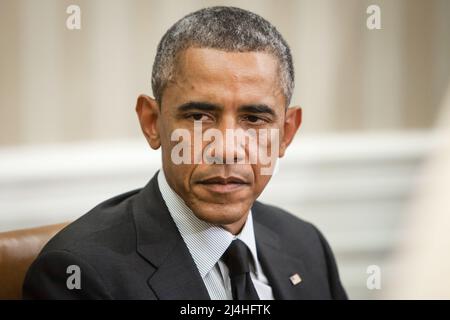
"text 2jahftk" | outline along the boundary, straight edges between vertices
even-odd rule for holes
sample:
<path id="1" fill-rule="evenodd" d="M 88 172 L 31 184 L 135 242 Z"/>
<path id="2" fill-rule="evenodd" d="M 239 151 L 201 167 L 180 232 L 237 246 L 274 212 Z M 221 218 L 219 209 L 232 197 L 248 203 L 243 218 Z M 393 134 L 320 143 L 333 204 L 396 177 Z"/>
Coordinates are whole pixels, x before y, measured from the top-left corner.
<path id="1" fill-rule="evenodd" d="M 222 313 L 225 315 L 233 316 L 234 315 L 263 315 L 261 314 L 269 315 L 270 313 L 269 309 L 270 305 L 257 304 L 241 305 L 230 305 L 226 304 L 222 307 L 195 306 L 188 304 L 185 306 L 181 307 L 180 312 L 181 315 L 204 315 L 210 318 L 214 312 Z"/>

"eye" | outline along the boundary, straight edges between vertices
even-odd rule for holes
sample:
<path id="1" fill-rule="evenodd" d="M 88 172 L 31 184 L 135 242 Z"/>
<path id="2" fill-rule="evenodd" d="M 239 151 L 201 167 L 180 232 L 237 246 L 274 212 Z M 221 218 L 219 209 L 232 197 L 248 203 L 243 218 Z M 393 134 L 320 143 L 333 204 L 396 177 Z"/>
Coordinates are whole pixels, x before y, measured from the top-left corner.
<path id="1" fill-rule="evenodd" d="M 248 121 L 253 123 L 258 121 L 259 120 L 260 120 L 258 117 L 251 115 L 246 117 Z"/>
<path id="2" fill-rule="evenodd" d="M 209 115 L 202 113 L 190 113 L 192 114 L 188 114 L 186 117 L 194 120 L 195 121 L 206 121 L 211 120 L 211 117 Z"/>
<path id="3" fill-rule="evenodd" d="M 246 121 L 251 124 L 263 124 L 267 122 L 266 120 L 260 117 L 253 115 L 247 115 L 243 117 L 245 121 Z"/>

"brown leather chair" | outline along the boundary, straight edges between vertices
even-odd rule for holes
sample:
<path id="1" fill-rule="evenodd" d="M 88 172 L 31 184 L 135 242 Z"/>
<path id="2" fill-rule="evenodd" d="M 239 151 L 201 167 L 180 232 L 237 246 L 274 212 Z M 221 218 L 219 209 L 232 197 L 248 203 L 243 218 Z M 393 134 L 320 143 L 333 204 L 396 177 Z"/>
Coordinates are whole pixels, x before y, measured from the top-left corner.
<path id="1" fill-rule="evenodd" d="M 17 230 L 0 233 L 0 299 L 20 299 L 22 295 L 22 285 L 26 272 L 45 244 L 59 231 L 69 223 L 62 223 L 60 224 L 51 225 L 28 229 Z"/>

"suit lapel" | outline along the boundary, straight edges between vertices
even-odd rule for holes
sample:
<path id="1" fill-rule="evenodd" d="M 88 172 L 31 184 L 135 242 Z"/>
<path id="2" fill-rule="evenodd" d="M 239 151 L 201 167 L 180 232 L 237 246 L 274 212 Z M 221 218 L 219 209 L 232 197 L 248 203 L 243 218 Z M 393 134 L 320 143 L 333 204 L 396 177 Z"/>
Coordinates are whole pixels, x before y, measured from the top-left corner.
<path id="1" fill-rule="evenodd" d="M 304 285 L 304 280 L 307 276 L 303 262 L 298 258 L 290 256 L 283 252 L 279 237 L 277 234 L 263 224 L 258 211 L 262 209 L 255 205 L 252 209 L 254 221 L 254 230 L 255 234 L 258 258 L 272 288 L 275 299 L 279 300 L 308 299 L 309 294 Z M 302 282 L 294 285 L 289 278 L 297 273 L 302 278 Z"/>
<path id="2" fill-rule="evenodd" d="M 147 185 L 137 196 L 133 204 L 133 214 L 136 226 L 137 240 L 137 250 L 140 255 L 154 266 L 155 270 L 148 277 L 148 284 L 158 298 L 174 300 L 193 299 L 205 300 L 210 298 L 199 272 L 170 214 L 160 193 L 157 181 L 157 174 L 156 174 Z"/>

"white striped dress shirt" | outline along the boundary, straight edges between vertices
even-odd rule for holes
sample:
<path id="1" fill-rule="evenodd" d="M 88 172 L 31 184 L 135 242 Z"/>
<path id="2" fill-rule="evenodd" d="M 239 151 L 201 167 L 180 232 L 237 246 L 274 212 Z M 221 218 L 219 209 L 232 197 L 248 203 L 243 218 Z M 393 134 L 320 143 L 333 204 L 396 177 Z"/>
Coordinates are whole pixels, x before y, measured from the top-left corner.
<path id="1" fill-rule="evenodd" d="M 158 183 L 162 196 L 177 227 L 197 267 L 206 287 L 211 299 L 216 300 L 232 300 L 232 294 L 229 275 L 227 266 L 220 259 L 223 254 L 234 239 L 238 238 L 246 244 L 250 250 L 255 265 L 251 264 L 250 269 L 250 274 L 256 290 L 261 300 L 270 300 L 274 299 L 272 290 L 258 260 L 253 225 L 251 210 L 248 215 L 247 220 L 241 232 L 236 236 L 219 226 L 207 222 L 197 218 L 190 208 L 186 205 L 182 198 L 169 186 L 162 169 L 158 174 Z"/>

